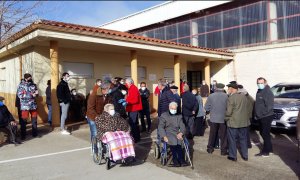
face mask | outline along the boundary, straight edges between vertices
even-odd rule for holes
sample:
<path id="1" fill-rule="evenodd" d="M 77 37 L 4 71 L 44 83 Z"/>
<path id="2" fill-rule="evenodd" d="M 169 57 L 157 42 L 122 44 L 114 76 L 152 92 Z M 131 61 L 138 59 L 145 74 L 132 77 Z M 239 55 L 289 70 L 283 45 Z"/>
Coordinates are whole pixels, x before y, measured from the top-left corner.
<path id="1" fill-rule="evenodd" d="M 123 95 L 126 95 L 128 93 L 124 90 L 121 91 Z"/>
<path id="2" fill-rule="evenodd" d="M 75 92 L 71 93 L 75 96 L 77 93 Z"/>
<path id="3" fill-rule="evenodd" d="M 0 106 L 3 106 L 4 104 L 4 102 L 0 101 Z"/>
<path id="4" fill-rule="evenodd" d="M 263 84 L 257 84 L 259 90 L 260 89 L 264 89 L 265 87 L 265 85 Z"/>
<path id="5" fill-rule="evenodd" d="M 29 79 L 28 82 L 33 82 L 33 80 L 31 79 Z"/>
<path id="6" fill-rule="evenodd" d="M 108 91 L 108 94 L 111 93 L 112 90 L 110 88 Z"/>
<path id="7" fill-rule="evenodd" d="M 102 83 L 100 82 L 99 82 L 96 84 L 100 87 Z"/>
<path id="8" fill-rule="evenodd" d="M 203 82 L 202 85 L 205 85 L 205 82 Z"/>
<path id="9" fill-rule="evenodd" d="M 144 91 L 146 88 L 147 87 L 142 87 L 140 88 Z"/>
<path id="10" fill-rule="evenodd" d="M 196 95 L 198 93 L 196 92 L 192 92 L 193 95 Z"/>
<path id="11" fill-rule="evenodd" d="M 67 82 L 69 82 L 70 78 L 71 77 L 66 77 L 63 79 Z"/>
<path id="12" fill-rule="evenodd" d="M 121 81 L 120 84 L 124 84 L 124 81 Z"/>
<path id="13" fill-rule="evenodd" d="M 115 110 L 109 110 L 109 114 L 112 116 L 114 116 L 115 112 Z"/>
<path id="14" fill-rule="evenodd" d="M 174 115 L 177 113 L 177 110 L 170 109 L 170 113 Z"/>

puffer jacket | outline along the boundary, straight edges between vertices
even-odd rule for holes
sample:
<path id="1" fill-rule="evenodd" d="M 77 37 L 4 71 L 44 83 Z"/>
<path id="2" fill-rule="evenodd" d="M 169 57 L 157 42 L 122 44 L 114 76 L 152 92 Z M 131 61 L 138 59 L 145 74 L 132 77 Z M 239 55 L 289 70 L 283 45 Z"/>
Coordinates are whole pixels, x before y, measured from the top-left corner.
<path id="1" fill-rule="evenodd" d="M 17 92 L 17 96 L 20 98 L 20 102 L 21 110 L 36 110 L 37 108 L 37 104 L 34 96 L 33 95 L 35 92 L 36 91 L 38 90 L 36 84 L 32 83 L 34 82 L 28 82 L 24 81 L 19 84 Z"/>

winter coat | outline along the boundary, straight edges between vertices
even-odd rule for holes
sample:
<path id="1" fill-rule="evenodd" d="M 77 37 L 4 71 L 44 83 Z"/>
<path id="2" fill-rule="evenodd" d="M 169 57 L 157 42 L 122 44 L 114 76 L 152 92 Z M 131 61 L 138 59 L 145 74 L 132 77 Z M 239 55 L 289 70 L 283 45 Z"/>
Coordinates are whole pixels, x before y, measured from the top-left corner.
<path id="1" fill-rule="evenodd" d="M 149 109 L 149 102 L 150 92 L 147 88 L 143 91 L 142 89 L 139 89 L 140 97 L 141 95 L 142 105 L 143 109 Z"/>
<path id="2" fill-rule="evenodd" d="M 274 105 L 274 96 L 268 85 L 263 89 L 257 91 L 255 105 L 255 115 L 257 119 L 262 119 L 262 118 L 274 115 L 273 109 Z"/>
<path id="3" fill-rule="evenodd" d="M 196 98 L 199 106 L 198 109 L 196 116 L 197 117 L 201 117 L 205 116 L 205 114 L 203 106 L 203 100 L 201 96 L 199 95 L 197 95 Z"/>
<path id="4" fill-rule="evenodd" d="M 133 84 L 129 87 L 128 91 L 128 95 L 126 99 L 127 104 L 126 109 L 127 112 L 133 112 L 142 110 L 142 103 L 141 96 L 140 96 L 138 88 L 134 85 Z"/>
<path id="5" fill-rule="evenodd" d="M 120 114 L 121 117 L 126 118 L 127 116 L 125 107 L 120 103 L 118 102 L 120 99 L 124 99 L 124 96 L 119 89 L 119 88 L 116 87 L 111 90 L 111 92 L 107 95 L 111 100 L 111 101 L 115 108 L 115 111 Z"/>
<path id="6" fill-rule="evenodd" d="M 12 115 L 9 111 L 7 107 L 1 102 L 0 103 L 0 127 L 3 128 L 1 127 L 5 127 L 12 121 L 14 121 L 14 119 Z"/>
<path id="7" fill-rule="evenodd" d="M 63 80 L 60 80 L 62 81 L 58 84 L 57 89 L 57 98 L 59 103 L 63 103 L 62 102 L 66 104 L 69 103 L 70 103 L 71 99 L 71 95 L 70 90 L 68 84 L 68 83 Z"/>
<path id="8" fill-rule="evenodd" d="M 38 90 L 36 84 L 32 83 L 34 82 L 28 82 L 24 81 L 20 83 L 17 90 L 17 94 L 20 99 L 20 104 L 21 110 L 36 110 L 37 108 L 37 104 L 34 96 L 32 95 Z"/>
<path id="9" fill-rule="evenodd" d="M 249 101 L 247 97 L 244 94 L 240 93 L 236 93 L 231 95 L 230 95 L 227 101 L 227 106 L 226 117 L 225 119 L 227 123 L 227 126 L 231 128 L 241 128 L 248 127 L 250 124 L 249 114 L 251 114 L 249 107 Z"/>
<path id="10" fill-rule="evenodd" d="M 181 114 L 181 96 L 180 98 L 179 94 L 175 93 L 177 94 L 173 94 L 175 101 L 177 104 L 178 105 L 177 110 L 177 114 Z"/>
<path id="11" fill-rule="evenodd" d="M 46 95 L 46 103 L 47 105 L 51 105 L 52 104 L 51 101 L 51 87 L 49 84 L 46 89 L 46 93 L 45 91 Z"/>
<path id="12" fill-rule="evenodd" d="M 86 114 L 88 118 L 89 119 L 94 121 L 97 115 L 98 117 L 103 112 L 105 104 L 111 103 L 113 104 L 112 96 L 105 95 L 107 96 L 101 95 L 97 95 L 96 91 L 94 92 L 93 90 L 92 94 L 90 94 L 87 104 L 87 110 Z"/>
<path id="13" fill-rule="evenodd" d="M 165 87 L 162 91 L 159 96 L 158 103 L 158 116 L 160 116 L 163 114 L 161 113 L 168 112 L 169 110 L 169 104 L 172 102 L 176 102 L 176 101 L 173 94 L 169 88 L 167 87 Z"/>
<path id="14" fill-rule="evenodd" d="M 206 102 L 205 107 L 204 107 L 206 112 L 207 110 L 210 114 L 210 121 L 214 123 L 224 123 L 225 116 L 227 104 L 228 95 L 222 91 L 217 90 L 215 93 L 209 95 Z"/>
<path id="15" fill-rule="evenodd" d="M 159 134 L 162 138 L 166 136 L 168 139 L 168 144 L 171 145 L 180 145 L 181 143 L 181 141 L 177 139 L 177 133 L 178 135 L 181 131 L 182 134 L 185 134 L 185 126 L 183 122 L 182 115 L 173 115 L 168 112 L 164 112 L 159 118 L 159 122 L 158 129 Z"/>
<path id="16" fill-rule="evenodd" d="M 187 91 L 182 94 L 182 115 L 185 116 L 194 116 L 195 114 L 191 113 L 194 111 L 196 113 L 198 109 L 198 105 L 199 106 L 196 98 L 194 94 L 193 94 L 189 91 Z"/>
<path id="17" fill-rule="evenodd" d="M 117 113 L 116 112 L 114 116 L 112 116 L 108 113 L 105 111 L 103 111 L 103 113 L 95 118 L 95 122 L 97 130 L 97 139 L 101 140 L 102 136 L 107 132 L 113 132 L 118 130 L 121 131 L 129 131 L 129 126 L 128 122 L 124 119 Z"/>

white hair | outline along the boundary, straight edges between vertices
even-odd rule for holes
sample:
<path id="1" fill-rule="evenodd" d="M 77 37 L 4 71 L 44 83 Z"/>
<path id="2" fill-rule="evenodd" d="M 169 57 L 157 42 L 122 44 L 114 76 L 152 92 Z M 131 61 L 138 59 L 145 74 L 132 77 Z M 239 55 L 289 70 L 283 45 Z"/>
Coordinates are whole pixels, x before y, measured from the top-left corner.
<path id="1" fill-rule="evenodd" d="M 114 105 L 112 104 L 106 104 L 104 107 L 104 111 L 107 112 L 109 112 L 110 107 L 114 107 Z"/>
<path id="2" fill-rule="evenodd" d="M 132 78 L 130 77 L 129 77 L 124 80 L 130 83 L 130 84 L 134 84 L 134 82 Z"/>
<path id="3" fill-rule="evenodd" d="M 178 105 L 176 102 L 172 102 L 169 104 L 169 108 L 173 106 L 176 106 L 177 109 Z"/>

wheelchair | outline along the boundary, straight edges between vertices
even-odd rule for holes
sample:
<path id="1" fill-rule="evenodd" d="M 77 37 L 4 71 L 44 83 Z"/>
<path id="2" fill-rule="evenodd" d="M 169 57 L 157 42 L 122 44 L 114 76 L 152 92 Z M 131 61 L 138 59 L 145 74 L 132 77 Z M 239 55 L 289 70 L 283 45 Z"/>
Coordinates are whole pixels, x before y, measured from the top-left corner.
<path id="1" fill-rule="evenodd" d="M 160 159 L 161 165 L 166 166 L 170 160 L 171 160 L 172 156 L 171 152 L 167 144 L 167 143 L 162 140 L 161 139 L 161 143 L 155 143 L 154 152 L 154 156 L 156 159 Z M 186 137 L 183 137 L 182 143 L 181 143 L 183 150 L 183 156 L 185 161 L 189 163 L 192 169 L 194 168 L 190 156 L 191 158 L 191 153 L 189 147 L 189 143 Z"/>
<path id="2" fill-rule="evenodd" d="M 133 156 L 127 156 L 124 158 L 123 158 L 124 156 L 120 157 L 115 161 L 113 160 L 111 148 L 109 144 L 110 143 L 104 143 L 103 141 L 99 140 L 95 137 L 92 138 L 91 146 L 91 150 L 93 158 L 94 163 L 99 164 L 97 165 L 106 164 L 106 169 L 108 170 L 111 168 L 112 164 L 115 164 L 119 162 L 122 164 L 128 165 L 128 160 L 134 160 L 135 156 L 135 152 L 133 150 Z M 113 141 L 117 140 L 119 139 L 113 139 Z M 106 134 L 105 132 L 104 137 Z M 120 130 L 119 133 L 121 132 Z M 111 133 L 110 131 L 109 133 Z"/>

